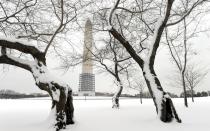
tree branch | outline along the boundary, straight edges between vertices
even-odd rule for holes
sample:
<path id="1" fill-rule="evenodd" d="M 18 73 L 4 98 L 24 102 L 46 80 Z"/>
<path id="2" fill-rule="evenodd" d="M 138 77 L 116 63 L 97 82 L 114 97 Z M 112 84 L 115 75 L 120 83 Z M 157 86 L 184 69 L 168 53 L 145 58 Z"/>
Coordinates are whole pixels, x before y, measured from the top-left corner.
<path id="1" fill-rule="evenodd" d="M 60 22 L 60 24 L 54 33 L 49 42 L 44 52 L 45 56 L 47 52 L 54 39 L 59 32 L 62 28 L 63 27 L 64 15 L 64 6 L 63 8 L 64 5 L 63 0 L 61 0 L 61 18 L 59 18 L 56 12 L 56 10 L 54 7 L 55 13 L 55 14 L 59 20 Z"/>
<path id="2" fill-rule="evenodd" d="M 172 26 L 179 23 L 185 19 L 193 10 L 195 8 L 199 5 L 200 5 L 205 2 L 208 2 L 208 0 L 200 0 L 202 1 L 198 0 L 196 1 L 198 2 L 195 2 L 189 10 L 178 20 L 174 22 L 170 23 L 169 23 L 166 25 L 167 27 Z"/>
<path id="3" fill-rule="evenodd" d="M 109 25 L 112 26 L 112 17 L 114 12 L 117 8 L 119 4 L 120 0 L 117 0 L 116 4 L 115 4 L 110 13 L 109 18 Z"/>
<path id="4" fill-rule="evenodd" d="M 155 37 L 154 45 L 152 46 L 151 55 L 149 56 L 150 58 L 149 57 L 150 63 L 148 64 L 153 65 L 154 65 L 154 62 L 157 50 L 159 46 L 162 35 L 163 32 L 170 15 L 171 8 L 173 4 L 174 0 L 166 0 L 168 1 L 167 4 L 166 12 L 162 22 L 156 30 L 154 36 L 152 37 Z"/>
<path id="5" fill-rule="evenodd" d="M 118 32 L 117 31 L 116 29 L 112 27 L 110 31 L 109 29 L 109 31 L 115 38 L 116 39 L 125 47 L 128 52 L 138 64 L 142 67 L 144 62 L 143 61 L 140 57 L 139 55 L 138 57 L 138 55 L 134 49 L 126 39 Z"/>
<path id="6" fill-rule="evenodd" d="M 25 63 L 21 63 L 19 59 L 19 61 L 15 60 L 10 57 L 7 56 L 7 55 L 4 55 L 0 56 L 0 64 L 7 64 L 16 66 L 22 68 L 31 72 L 31 67 Z"/>
<path id="7" fill-rule="evenodd" d="M 35 47 L 31 45 L 27 45 L 22 42 L 24 41 L 16 40 L 9 40 L 2 38 L 0 40 L 0 46 L 11 49 L 14 49 L 20 51 L 20 52 L 32 55 L 35 59 L 36 58 L 44 63 L 46 63 L 45 60 L 45 58 L 43 52 L 42 52 Z"/>

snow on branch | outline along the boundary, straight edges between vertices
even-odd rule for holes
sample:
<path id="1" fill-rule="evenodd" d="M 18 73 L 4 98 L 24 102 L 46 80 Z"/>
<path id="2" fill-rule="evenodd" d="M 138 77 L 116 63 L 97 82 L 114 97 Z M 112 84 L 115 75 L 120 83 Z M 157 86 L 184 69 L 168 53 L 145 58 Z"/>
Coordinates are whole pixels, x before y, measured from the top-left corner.
<path id="1" fill-rule="evenodd" d="M 22 60 L 22 59 L 11 56 L 6 55 L 2 55 L 1 57 L 0 55 L 0 64 L 7 64 L 12 65 L 25 69 L 29 71 L 31 71 L 31 67 L 30 66 L 31 62 L 27 62 L 26 60 Z"/>
<path id="2" fill-rule="evenodd" d="M 157 22 L 156 28 L 153 35 L 150 48 L 150 51 L 146 60 L 147 61 L 151 64 L 154 65 L 154 62 L 157 50 L 159 46 L 162 35 L 163 32 L 170 15 L 171 10 L 174 0 L 167 0 L 167 6 L 166 11 L 164 16 L 159 18 L 159 20 Z"/>
<path id="3" fill-rule="evenodd" d="M 12 43 L 20 43 L 27 46 L 31 46 L 33 45 L 29 45 L 31 44 L 27 41 L 20 39 L 18 39 L 14 37 L 6 37 L 1 35 L 0 38 L 0 40 L 8 41 Z"/>
<path id="4" fill-rule="evenodd" d="M 148 56 L 146 57 L 144 61 L 143 72 L 144 72 L 147 79 L 149 80 L 152 91 L 152 96 L 154 95 L 156 99 L 157 108 L 156 106 L 156 108 L 158 112 L 161 112 L 161 103 L 163 96 L 164 95 L 162 91 L 160 91 L 161 89 L 162 88 L 158 86 L 156 82 L 157 77 L 155 73 L 152 74 L 150 67 L 150 65 L 154 65 L 154 62 L 157 50 L 159 46 L 160 41 L 162 34 L 167 22 L 170 15 L 171 8 L 173 4 L 174 0 L 168 0 L 167 7 L 165 14 L 163 17 L 160 17 L 156 24 L 156 28 L 153 35 L 151 42 L 150 49 Z M 160 113 L 159 114 L 160 116 Z"/>
<path id="5" fill-rule="evenodd" d="M 60 86 L 67 87 L 69 86 L 62 80 L 56 77 L 54 77 L 54 75 L 50 73 L 50 72 L 47 68 L 43 63 L 36 60 L 35 61 L 35 62 L 30 64 L 31 71 L 35 79 L 36 83 L 48 83 L 49 85 L 53 84 L 57 84 L 56 83 L 60 85 Z"/>
<path id="6" fill-rule="evenodd" d="M 33 57 L 38 58 L 42 57 L 42 53 L 43 54 L 39 49 L 34 46 L 30 44 L 29 43 L 29 42 L 22 40 L 11 37 L 8 37 L 0 36 L 0 46 L 7 48 L 14 49 L 19 51 L 23 53 L 30 54 L 31 54 Z"/>
<path id="7" fill-rule="evenodd" d="M 12 59 L 12 60 L 17 62 L 23 64 L 30 66 L 35 64 L 35 62 L 23 59 L 9 55 L 6 56 L 11 59 Z"/>
<path id="8" fill-rule="evenodd" d="M 144 63 L 142 59 L 137 53 L 128 41 L 114 28 L 113 28 L 110 30 L 109 31 L 114 37 L 116 39 L 125 47 L 128 52 L 132 57 L 134 59 L 138 62 L 138 64 L 142 66 L 143 62 Z"/>

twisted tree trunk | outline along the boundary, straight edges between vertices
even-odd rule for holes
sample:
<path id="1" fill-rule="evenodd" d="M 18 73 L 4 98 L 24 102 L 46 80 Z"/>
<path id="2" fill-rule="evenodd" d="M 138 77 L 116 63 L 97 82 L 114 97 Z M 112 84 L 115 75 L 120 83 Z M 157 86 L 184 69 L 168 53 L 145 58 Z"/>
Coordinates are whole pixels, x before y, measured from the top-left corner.
<path id="1" fill-rule="evenodd" d="M 52 90 L 49 90 L 48 94 L 49 93 L 52 99 L 52 104 L 51 113 L 53 116 L 51 117 L 55 119 L 53 121 L 54 128 L 55 126 L 56 131 L 59 131 L 61 129 L 65 129 L 66 125 L 73 124 L 74 124 L 73 117 L 74 108 L 73 105 L 72 90 L 69 88 L 63 87 L 59 85 L 56 83 L 51 82 L 52 86 Z M 38 85 L 39 87 L 43 88 L 43 86 L 42 85 Z M 68 91 L 65 90 L 67 89 Z"/>
<path id="2" fill-rule="evenodd" d="M 111 27 L 109 31 L 126 49 L 131 56 L 138 64 L 142 70 L 143 71 L 143 75 L 146 81 L 149 90 L 154 102 L 158 115 L 163 122 L 170 122 L 174 118 L 178 121 L 176 122 L 181 122 L 177 114 L 171 99 L 168 94 L 164 92 L 159 80 L 156 75 L 154 69 L 154 63 L 157 51 L 157 50 L 159 46 L 163 31 L 165 28 L 170 15 L 171 8 L 173 4 L 174 0 L 167 0 L 167 6 L 165 14 L 165 16 L 160 18 L 156 25 L 155 30 L 153 35 L 153 39 L 151 42 L 151 46 L 147 56 L 143 59 L 139 56 L 132 46 L 115 28 Z M 110 25 L 112 25 L 111 22 L 112 15 L 114 11 L 117 7 L 119 3 L 119 0 L 118 0 L 115 6 L 110 14 L 109 21 Z"/>
<path id="3" fill-rule="evenodd" d="M 38 61 L 37 64 L 33 65 L 31 65 L 31 71 L 36 82 L 36 85 L 42 90 L 44 90 L 48 92 L 51 97 L 52 101 L 52 106 L 51 111 L 54 116 L 51 118 L 54 118 L 54 122 L 53 123 L 56 130 L 57 131 L 58 131 L 61 129 L 65 129 L 66 125 L 75 123 L 74 122 L 73 119 L 73 114 L 74 110 L 73 103 L 72 91 L 70 87 L 66 84 L 53 77 L 49 72 L 46 67 L 43 63 Z"/>
<path id="4" fill-rule="evenodd" d="M 171 122 L 173 119 L 174 117 L 177 121 L 177 122 L 181 123 L 181 119 L 178 116 L 176 112 L 175 108 L 171 99 L 169 95 L 165 92 L 164 92 L 160 82 L 154 70 L 153 66 L 149 65 L 150 64 L 145 63 L 143 69 L 143 75 L 145 79 L 147 85 L 150 93 L 153 99 L 158 115 L 163 122 Z"/>
<path id="5" fill-rule="evenodd" d="M 54 77 L 53 76 L 48 70 L 46 64 L 46 54 L 44 53 L 34 46 L 28 45 L 28 42 L 24 41 L 16 40 L 11 40 L 7 38 L 3 38 L 1 39 L 0 40 L 1 51 L 0 58 L 0 64 L 7 64 L 22 68 L 32 73 L 33 76 L 36 84 L 40 89 L 46 91 L 51 96 L 52 100 L 52 111 L 51 111 L 53 115 L 53 125 L 57 131 L 65 128 L 67 124 L 72 124 L 74 123 L 73 118 L 73 114 L 74 110 L 73 105 L 72 91 L 70 87 L 65 83 Z M 33 60 L 28 60 L 13 56 L 11 54 L 7 54 L 7 52 L 6 48 L 13 49 L 21 52 L 22 53 L 29 54 L 32 56 Z"/>
<path id="6" fill-rule="evenodd" d="M 52 110 L 55 114 L 54 113 L 55 117 L 55 122 L 54 124 L 57 131 L 61 129 L 63 129 L 67 126 L 65 125 L 74 124 L 73 117 L 74 108 L 73 107 L 72 91 L 70 88 L 66 94 L 65 88 L 64 88 L 60 86 L 60 90 L 59 88 L 60 94 L 58 102 L 57 100 L 55 100 L 52 96 Z M 58 85 L 57 86 L 58 88 Z"/>

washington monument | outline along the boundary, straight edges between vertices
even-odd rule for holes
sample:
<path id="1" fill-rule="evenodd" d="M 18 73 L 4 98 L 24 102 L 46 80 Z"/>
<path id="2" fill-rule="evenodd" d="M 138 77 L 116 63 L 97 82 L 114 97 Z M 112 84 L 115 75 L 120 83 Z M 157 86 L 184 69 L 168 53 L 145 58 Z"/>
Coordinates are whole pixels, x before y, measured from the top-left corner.
<path id="1" fill-rule="evenodd" d="M 92 29 L 92 24 L 90 20 L 88 19 L 86 22 L 85 26 L 84 39 L 84 43 L 83 58 L 82 73 L 80 74 L 79 85 L 79 90 L 78 95 L 83 96 L 95 96 L 95 75 L 93 73 L 93 69 L 92 52 L 91 54 L 93 42 Z"/>

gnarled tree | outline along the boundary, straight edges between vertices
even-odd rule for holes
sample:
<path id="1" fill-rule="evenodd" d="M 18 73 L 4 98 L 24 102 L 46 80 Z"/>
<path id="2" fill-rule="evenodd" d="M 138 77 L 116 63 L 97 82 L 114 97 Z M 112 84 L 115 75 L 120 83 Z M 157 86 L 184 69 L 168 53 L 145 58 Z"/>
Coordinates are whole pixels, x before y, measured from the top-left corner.
<path id="1" fill-rule="evenodd" d="M 55 49 L 56 39 L 61 38 L 62 34 L 67 32 L 67 24 L 73 21 L 76 16 L 76 5 L 70 2 L 71 1 L 65 2 L 63 0 L 57 1 L 52 0 L 43 2 L 39 0 L 24 0 L 22 1 L 16 0 L 12 1 L 1 1 L 0 4 L 0 46 L 1 50 L 0 59 L 0 64 L 6 64 L 16 66 L 31 72 L 37 86 L 42 90 L 46 91 L 50 96 L 52 100 L 52 109 L 53 119 L 53 124 L 56 130 L 64 129 L 66 125 L 74 123 L 73 118 L 74 107 L 73 106 L 72 89 L 64 82 L 56 78 L 51 74 L 47 68 L 46 60 L 47 52 L 49 52 L 49 49 L 52 45 Z"/>
<path id="2" fill-rule="evenodd" d="M 174 118 L 178 121 L 176 122 L 181 122 L 181 121 L 177 114 L 172 101 L 168 94 L 164 91 L 158 78 L 155 72 L 154 67 L 154 63 L 157 50 L 159 46 L 162 34 L 169 18 L 172 7 L 174 0 L 168 0 L 166 5 L 166 9 L 163 16 L 160 18 L 158 18 L 154 31 L 152 31 L 152 40 L 150 41 L 151 45 L 149 49 L 149 51 L 147 55 L 144 59 L 136 53 L 136 52 L 130 43 L 126 40 L 127 39 L 121 35 L 112 25 L 112 18 L 115 10 L 119 8 L 119 6 L 120 0 L 117 0 L 116 4 L 115 5 L 111 11 L 109 18 L 110 27 L 109 31 L 126 49 L 131 56 L 138 64 L 142 70 L 143 71 L 143 75 L 151 95 L 155 104 L 158 115 L 163 122 L 170 122 Z"/>
<path id="3" fill-rule="evenodd" d="M 154 64 L 156 56 L 157 51 L 160 44 L 164 29 L 167 27 L 175 25 L 179 23 L 185 19 L 191 12 L 194 9 L 199 5 L 202 5 L 206 0 L 199 0 L 193 1 L 188 10 L 180 10 L 179 2 L 189 2 L 187 1 L 179 1 L 175 4 L 175 0 L 159 1 L 135 1 L 131 4 L 125 4 L 124 1 L 117 0 L 117 1 L 113 7 L 110 12 L 109 19 L 109 24 L 108 31 L 125 47 L 127 51 L 131 56 L 138 64 L 142 70 L 144 78 L 148 87 L 150 93 L 153 99 L 159 118 L 164 122 L 170 122 L 174 117 L 178 122 L 182 122 L 181 121 L 177 114 L 171 99 L 168 94 L 164 91 L 160 82 L 155 72 L 154 68 Z M 148 48 L 148 52 L 146 54 L 138 55 L 135 49 L 135 44 L 131 42 L 128 36 L 124 36 L 122 32 L 128 32 L 134 25 L 134 30 L 138 30 L 137 31 L 136 37 L 139 33 L 143 33 L 149 31 L 149 39 L 145 42 Z M 123 24 L 130 24 L 126 29 L 119 25 L 121 31 L 118 31 L 112 23 L 115 17 L 118 14 L 119 10 L 122 10 L 127 13 L 126 17 L 120 17 L 130 22 L 125 23 Z M 130 16 L 129 21 L 125 18 Z M 176 14 L 181 13 L 182 14 Z"/>

